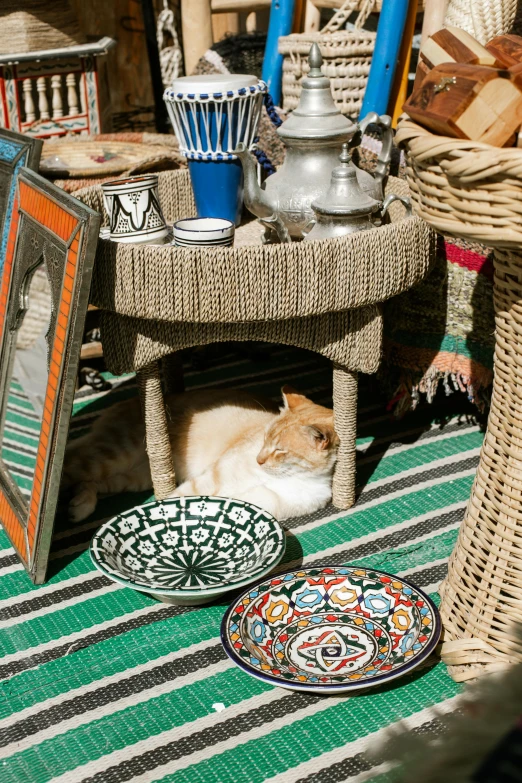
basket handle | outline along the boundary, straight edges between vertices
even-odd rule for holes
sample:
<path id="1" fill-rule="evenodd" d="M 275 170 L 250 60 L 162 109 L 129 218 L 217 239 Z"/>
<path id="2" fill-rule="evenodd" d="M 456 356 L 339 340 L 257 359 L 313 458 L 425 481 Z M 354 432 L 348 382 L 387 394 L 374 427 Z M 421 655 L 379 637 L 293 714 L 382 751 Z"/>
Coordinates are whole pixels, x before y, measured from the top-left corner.
<path id="1" fill-rule="evenodd" d="M 335 32 L 346 22 L 353 11 L 359 9 L 359 14 L 354 24 L 358 30 L 362 27 L 376 4 L 376 0 L 350 0 L 346 0 L 343 4 L 335 13 L 321 31 L 322 33 L 327 32 Z"/>

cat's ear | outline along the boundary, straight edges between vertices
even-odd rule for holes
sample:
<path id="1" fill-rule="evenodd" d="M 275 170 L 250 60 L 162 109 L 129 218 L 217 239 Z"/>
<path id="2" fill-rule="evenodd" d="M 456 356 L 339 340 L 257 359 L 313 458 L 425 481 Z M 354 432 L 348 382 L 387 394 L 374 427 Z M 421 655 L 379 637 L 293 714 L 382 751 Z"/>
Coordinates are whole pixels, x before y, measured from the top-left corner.
<path id="1" fill-rule="evenodd" d="M 327 450 L 333 445 L 338 445 L 338 437 L 334 429 L 333 424 L 331 425 L 320 424 L 322 425 L 308 425 L 306 428 L 315 447 L 320 450 Z"/>
<path id="2" fill-rule="evenodd" d="M 281 390 L 284 404 L 284 409 L 289 410 L 294 410 L 306 404 L 309 404 L 309 400 L 303 395 L 297 392 L 294 388 L 289 385 L 284 385 Z"/>

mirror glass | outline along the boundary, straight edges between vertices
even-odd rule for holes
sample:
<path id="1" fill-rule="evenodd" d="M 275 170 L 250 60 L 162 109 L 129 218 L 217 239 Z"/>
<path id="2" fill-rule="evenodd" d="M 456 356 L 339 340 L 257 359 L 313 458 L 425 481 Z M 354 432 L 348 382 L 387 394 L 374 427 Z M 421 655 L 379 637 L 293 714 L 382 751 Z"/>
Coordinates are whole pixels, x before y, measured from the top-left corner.
<path id="1" fill-rule="evenodd" d="M 10 359 L 7 364 L 8 370 L 3 387 L 2 412 L 3 427 L 2 438 L 2 459 L 25 505 L 29 500 L 33 484 L 38 444 L 42 420 L 48 376 L 48 353 L 47 338 L 52 314 L 51 290 L 45 262 L 42 256 L 27 269 L 24 277 L 19 282 L 19 293 L 16 314 L 13 307 L 9 313 L 11 326 L 9 343 Z"/>

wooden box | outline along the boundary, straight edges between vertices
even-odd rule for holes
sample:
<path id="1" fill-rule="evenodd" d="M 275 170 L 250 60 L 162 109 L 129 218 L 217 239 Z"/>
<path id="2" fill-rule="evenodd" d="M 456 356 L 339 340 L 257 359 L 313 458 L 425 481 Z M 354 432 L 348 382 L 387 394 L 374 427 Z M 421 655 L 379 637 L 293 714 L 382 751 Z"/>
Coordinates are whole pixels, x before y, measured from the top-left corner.
<path id="1" fill-rule="evenodd" d="M 435 67 L 428 73 L 419 89 L 413 92 L 403 109 L 417 122 L 433 131 L 442 135 L 475 140 L 501 147 L 511 140 L 522 121 L 522 74 L 514 74 L 508 70 L 454 63 L 446 63 Z"/>

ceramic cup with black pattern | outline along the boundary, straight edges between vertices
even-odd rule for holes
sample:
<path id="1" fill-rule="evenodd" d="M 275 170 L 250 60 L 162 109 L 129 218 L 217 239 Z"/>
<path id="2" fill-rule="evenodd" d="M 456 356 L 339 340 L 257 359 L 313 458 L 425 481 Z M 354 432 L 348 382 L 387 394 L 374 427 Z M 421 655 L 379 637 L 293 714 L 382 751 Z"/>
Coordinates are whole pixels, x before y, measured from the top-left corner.
<path id="1" fill-rule="evenodd" d="M 103 195 L 105 207 L 109 217 L 110 229 L 110 240 L 128 243 L 139 243 L 162 244 L 169 233 L 160 205 L 158 195 L 158 175 L 151 174 L 109 181 L 102 184 Z"/>

